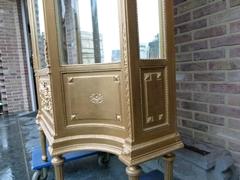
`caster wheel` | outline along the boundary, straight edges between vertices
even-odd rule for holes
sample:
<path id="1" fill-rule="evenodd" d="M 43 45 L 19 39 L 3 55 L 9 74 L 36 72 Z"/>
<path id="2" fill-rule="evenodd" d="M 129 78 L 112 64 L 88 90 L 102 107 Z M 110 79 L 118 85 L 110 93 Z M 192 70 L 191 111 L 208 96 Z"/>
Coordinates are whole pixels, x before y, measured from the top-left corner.
<path id="1" fill-rule="evenodd" d="M 98 158 L 98 165 L 101 167 L 108 167 L 108 166 L 110 159 L 110 154 L 108 153 L 99 153 Z"/>
<path id="2" fill-rule="evenodd" d="M 32 177 L 32 180 L 46 180 L 48 176 L 48 169 L 44 168 L 43 169 L 35 171 Z"/>

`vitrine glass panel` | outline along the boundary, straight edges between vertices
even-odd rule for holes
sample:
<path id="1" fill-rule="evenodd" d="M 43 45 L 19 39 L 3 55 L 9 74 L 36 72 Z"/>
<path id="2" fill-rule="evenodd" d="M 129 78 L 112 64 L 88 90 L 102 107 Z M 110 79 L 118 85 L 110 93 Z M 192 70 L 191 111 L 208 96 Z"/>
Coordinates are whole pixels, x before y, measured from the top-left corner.
<path id="1" fill-rule="evenodd" d="M 164 43 L 163 38 L 163 18 L 162 20 L 163 15 L 162 2 L 164 0 L 137 0 L 137 6 L 138 22 L 139 44 L 139 53 L 140 59 L 158 59 L 163 57 L 163 47 Z"/>
<path id="2" fill-rule="evenodd" d="M 61 0 L 60 6 L 61 20 L 60 26 L 61 30 L 62 45 L 64 50 L 64 56 L 62 60 L 62 64 L 83 64 L 106 63 L 114 63 L 120 61 L 120 39 L 118 7 L 118 0 Z"/>
<path id="3" fill-rule="evenodd" d="M 46 53 L 46 36 L 45 29 L 44 18 L 43 1 L 41 0 L 34 0 L 34 6 L 36 22 L 36 31 L 37 41 L 39 60 L 39 66 L 42 70 L 42 68 L 46 68 L 47 64 Z"/>

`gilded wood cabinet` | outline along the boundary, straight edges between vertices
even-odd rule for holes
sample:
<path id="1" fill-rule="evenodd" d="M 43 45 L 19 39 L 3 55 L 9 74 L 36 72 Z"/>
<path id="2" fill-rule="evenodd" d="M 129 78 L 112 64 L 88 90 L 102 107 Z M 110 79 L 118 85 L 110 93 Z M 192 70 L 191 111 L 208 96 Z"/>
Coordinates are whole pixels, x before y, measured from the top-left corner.
<path id="1" fill-rule="evenodd" d="M 61 155 L 67 152 L 82 150 L 97 150 L 112 153 L 118 156 L 120 160 L 128 166 L 127 171 L 130 179 L 138 179 L 139 171 L 138 164 L 156 157 L 167 154 L 181 147 L 182 143 L 176 128 L 175 77 L 175 57 L 173 35 L 173 7 L 172 0 L 39 0 L 28 0 L 32 39 L 34 66 L 37 85 L 39 111 L 37 116 L 43 148 L 43 160 L 46 160 L 44 148 L 47 139 L 49 146 L 48 150 L 53 157 L 52 162 L 55 166 L 56 179 L 62 179 L 62 162 Z"/>

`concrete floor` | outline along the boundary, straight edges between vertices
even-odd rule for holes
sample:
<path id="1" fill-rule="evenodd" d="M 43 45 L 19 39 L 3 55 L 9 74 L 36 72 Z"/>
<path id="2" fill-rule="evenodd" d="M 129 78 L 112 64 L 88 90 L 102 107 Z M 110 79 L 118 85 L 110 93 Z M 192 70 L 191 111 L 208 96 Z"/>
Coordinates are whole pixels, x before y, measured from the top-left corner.
<path id="1" fill-rule="evenodd" d="M 0 180 L 30 180 L 34 172 L 31 169 L 31 152 L 32 148 L 39 145 L 39 140 L 37 128 L 35 122 L 35 118 L 33 114 L 32 116 L 18 117 L 6 117 L 4 118 L 0 116 Z M 125 165 L 123 164 L 114 156 L 111 157 L 111 160 L 108 168 L 102 168 L 98 166 L 97 160 L 97 156 L 93 156 L 85 159 L 77 160 L 72 162 L 68 162 L 64 167 L 64 175 L 66 180 L 127 180 L 127 177 L 125 173 Z M 54 180 L 53 169 L 49 170 L 48 180 Z"/>

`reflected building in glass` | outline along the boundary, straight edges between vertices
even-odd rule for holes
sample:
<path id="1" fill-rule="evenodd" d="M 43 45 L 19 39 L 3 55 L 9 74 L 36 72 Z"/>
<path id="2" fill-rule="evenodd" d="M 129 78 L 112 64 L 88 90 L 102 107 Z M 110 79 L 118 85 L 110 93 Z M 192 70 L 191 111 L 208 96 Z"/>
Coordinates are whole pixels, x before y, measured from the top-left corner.
<path id="1" fill-rule="evenodd" d="M 83 64 L 94 64 L 95 62 L 94 50 L 94 46 L 93 33 L 91 32 L 82 31 L 81 34 L 82 50 L 82 58 Z M 102 40 L 102 36 L 100 33 L 99 37 L 100 51 L 101 62 L 104 58 L 104 54 Z"/>
<path id="2" fill-rule="evenodd" d="M 35 3 L 35 10 L 36 22 L 36 26 L 38 37 L 38 48 L 39 52 L 40 64 L 39 64 L 41 68 L 45 68 L 47 65 L 45 53 L 46 47 L 45 48 L 46 40 L 44 29 L 45 29 L 44 23 L 42 19 L 39 18 L 44 16 L 42 15 L 44 14 L 39 14 L 43 12 L 42 9 L 38 9 L 43 7 L 41 2 L 38 0 L 36 0 Z"/>
<path id="3" fill-rule="evenodd" d="M 143 59 L 155 59 L 159 58 L 159 50 L 160 46 L 159 48 L 160 43 L 159 39 L 159 35 L 160 34 L 156 35 L 154 39 L 148 43 L 141 44 L 139 48 L 140 52 L 140 57 Z"/>
<path id="4" fill-rule="evenodd" d="M 102 6 L 105 4 L 99 2 L 96 0 L 87 0 L 83 1 L 75 0 L 61 0 L 61 6 L 59 6 L 61 15 L 61 23 L 60 25 L 62 44 L 64 51 L 63 53 L 62 64 L 88 64 L 103 63 L 120 62 L 120 47 L 118 19 L 117 12 L 116 13 L 117 2 L 109 1 L 110 4 L 116 7 L 112 7 L 112 9 L 108 9 L 108 6 Z M 115 17 L 111 15 L 116 14 Z"/>
<path id="5" fill-rule="evenodd" d="M 160 34 L 156 35 L 154 40 L 150 42 L 149 41 L 148 47 L 149 45 L 148 50 L 149 50 L 148 54 L 150 59 L 154 59 L 159 58 L 159 47 L 160 49 L 159 44 L 159 35 Z"/>

